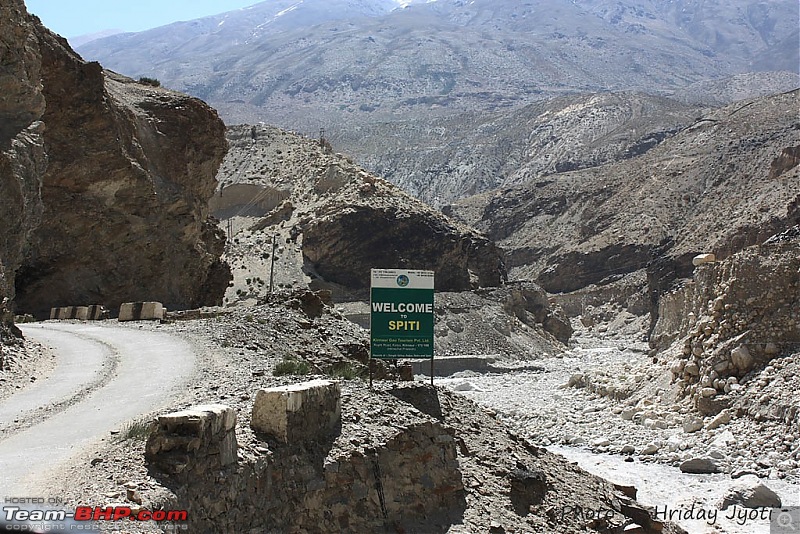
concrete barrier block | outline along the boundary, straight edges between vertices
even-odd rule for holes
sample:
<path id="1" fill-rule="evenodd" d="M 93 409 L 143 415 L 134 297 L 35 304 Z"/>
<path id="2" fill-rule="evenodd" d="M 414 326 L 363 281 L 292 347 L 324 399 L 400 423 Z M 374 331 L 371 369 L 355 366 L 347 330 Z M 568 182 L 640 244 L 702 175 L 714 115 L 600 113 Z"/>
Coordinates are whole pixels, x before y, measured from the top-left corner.
<path id="1" fill-rule="evenodd" d="M 162 320 L 164 317 L 164 309 L 162 304 L 158 302 L 135 302 L 133 303 L 123 303 L 120 308 L 119 317 L 118 321 L 153 320 Z"/>
<path id="2" fill-rule="evenodd" d="M 54 320 L 58 318 L 59 308 L 55 307 L 51 309 L 50 315 L 49 319 Z"/>
<path id="3" fill-rule="evenodd" d="M 284 443 L 292 443 L 312 441 L 325 438 L 331 434 L 341 421 L 341 395 L 339 383 L 326 380 L 315 380 L 303 383 L 259 390 L 256 395 L 251 418 L 251 426 L 255 431 L 264 433 Z"/>
<path id="4" fill-rule="evenodd" d="M 59 307 L 56 319 L 63 320 L 69 319 L 70 309 L 69 307 Z"/>
<path id="5" fill-rule="evenodd" d="M 164 320 L 164 308 L 162 304 L 158 302 L 144 302 L 142 308 L 142 320 Z"/>
<path id="6" fill-rule="evenodd" d="M 101 320 L 107 317 L 107 310 L 103 306 L 99 305 L 89 305 L 88 308 L 88 315 L 87 320 Z"/>
<path id="7" fill-rule="evenodd" d="M 85 321 L 88 320 L 88 316 L 89 308 L 86 306 L 77 306 L 73 308 L 72 314 L 74 319 Z"/>

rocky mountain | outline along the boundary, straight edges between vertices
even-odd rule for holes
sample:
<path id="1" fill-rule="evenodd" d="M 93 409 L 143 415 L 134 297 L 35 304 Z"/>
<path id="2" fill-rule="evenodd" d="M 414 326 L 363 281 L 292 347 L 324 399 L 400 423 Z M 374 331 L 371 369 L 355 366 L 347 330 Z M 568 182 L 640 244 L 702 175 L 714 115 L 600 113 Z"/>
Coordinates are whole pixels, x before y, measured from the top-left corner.
<path id="1" fill-rule="evenodd" d="M 372 172 L 388 178 L 424 200 L 439 205 L 504 184 L 528 158 L 520 154 L 522 136 L 540 137 L 543 132 L 524 131 L 519 123 L 535 121 L 546 108 L 545 100 L 568 95 L 613 91 L 668 96 L 688 104 L 723 105 L 733 101 L 800 87 L 796 3 L 789 0 L 768 3 L 745 0 L 730 2 L 647 1 L 529 2 L 487 0 L 418 2 L 401 9 L 391 0 L 358 1 L 285 0 L 137 33 L 96 40 L 80 48 L 81 53 L 127 75 L 156 77 L 168 86 L 201 97 L 218 109 L 228 124 L 265 122 L 315 136 L 321 127 L 335 147 L 352 155 Z M 588 131 L 581 134 L 582 122 L 571 123 L 572 134 L 600 142 L 597 121 L 607 120 L 609 129 L 623 126 L 622 117 L 641 108 L 642 117 L 679 113 L 679 105 L 629 102 L 612 111 L 612 101 L 600 103 L 597 117 L 575 112 L 575 119 L 588 120 Z M 593 161 L 600 163 L 625 152 L 625 143 L 613 142 L 615 148 L 590 150 L 582 162 L 558 154 L 531 167 L 530 172 L 582 167 Z M 575 103 L 557 99 L 565 114 L 588 105 L 580 95 Z M 656 123 L 653 132 L 636 132 L 644 141 L 649 133 L 663 137 L 665 124 Z M 552 143 L 541 143 L 541 159 L 553 148 Z M 467 153 L 464 144 L 477 149 Z"/>
<path id="2" fill-rule="evenodd" d="M 692 258 L 700 252 L 712 252 L 721 260 L 748 246 L 760 243 L 772 235 L 798 223 L 800 199 L 800 149 L 798 145 L 800 90 L 773 96 L 740 102 L 703 114 L 688 126 L 639 157 L 591 168 L 535 178 L 523 184 L 478 195 L 455 204 L 448 212 L 484 231 L 508 252 L 511 277 L 535 280 L 549 292 L 569 292 L 592 286 L 607 286 L 647 269 L 647 294 L 654 304 L 676 279 L 692 274 Z M 644 277 L 633 285 L 644 291 Z M 652 309 L 654 320 L 658 309 Z"/>
<path id="3" fill-rule="evenodd" d="M 87 44 L 79 52 L 125 74 L 155 76 L 170 87 L 204 98 L 222 112 L 228 123 L 264 121 L 281 126 L 313 132 L 320 126 L 332 128 L 345 122 L 356 123 L 511 107 L 546 97 L 577 91 L 636 90 L 662 94 L 675 92 L 692 83 L 752 71 L 775 70 L 797 71 L 796 5 L 792 0 L 767 3 L 744 0 L 732 2 L 614 2 L 599 0 L 578 3 L 554 0 L 533 4 L 507 0 L 441 0 L 391 10 L 393 1 L 340 2 L 310 1 L 265 2 L 246 9 L 133 34 L 114 36 Z M 769 64 L 755 62 L 760 54 L 776 58 Z"/>
<path id="4" fill-rule="evenodd" d="M 339 132 L 337 144 L 362 146 L 357 156 L 363 164 L 431 205 L 440 207 L 458 199 L 500 187 L 520 184 L 534 177 L 596 166 L 641 155 L 690 124 L 703 113 L 701 109 L 665 98 L 636 93 L 597 93 L 560 97 L 531 104 L 511 111 L 463 114 L 456 117 L 434 119 L 425 122 L 403 121 L 391 125 L 392 136 L 383 135 L 390 127 L 384 123 L 354 127 L 351 132 Z M 398 137 L 408 141 L 398 144 Z"/>
<path id="5" fill-rule="evenodd" d="M 1 225 L 4 231 L 0 252 L 0 296 L 14 298 L 17 310 L 44 316 L 52 306 L 98 303 L 113 307 L 126 300 L 162 300 L 169 308 L 211 304 L 220 300 L 229 280 L 229 269 L 219 260 L 225 239 L 208 218 L 208 200 L 214 192 L 216 171 L 226 151 L 223 123 L 212 109 L 195 98 L 143 84 L 103 70 L 99 64 L 83 61 L 65 42 L 27 14 L 22 1 L 0 1 L 4 39 L 2 45 L 0 160 Z"/>
<path id="6" fill-rule="evenodd" d="M 97 32 L 68 38 L 68 41 L 71 47 L 75 48 L 95 40 L 119 34 L 124 32 L 124 30 L 116 29 L 108 29 Z"/>

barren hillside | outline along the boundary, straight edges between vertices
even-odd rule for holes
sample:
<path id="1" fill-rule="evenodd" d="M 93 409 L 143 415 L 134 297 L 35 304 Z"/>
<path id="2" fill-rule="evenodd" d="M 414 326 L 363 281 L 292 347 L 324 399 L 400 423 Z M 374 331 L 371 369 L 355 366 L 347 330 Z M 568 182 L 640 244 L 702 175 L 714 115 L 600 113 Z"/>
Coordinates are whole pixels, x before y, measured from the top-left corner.
<path id="1" fill-rule="evenodd" d="M 593 284 L 608 284 L 638 270 L 647 268 L 651 295 L 656 297 L 676 278 L 691 274 L 691 257 L 702 252 L 712 252 L 722 259 L 746 246 L 760 243 L 773 234 L 797 224 L 800 177 L 798 171 L 799 91 L 741 102 L 706 113 L 644 155 L 608 165 L 540 177 L 519 186 L 497 190 L 461 201 L 452 207 L 452 214 L 484 231 L 510 254 L 508 264 L 512 277 L 536 280 L 550 292 L 572 291 Z"/>

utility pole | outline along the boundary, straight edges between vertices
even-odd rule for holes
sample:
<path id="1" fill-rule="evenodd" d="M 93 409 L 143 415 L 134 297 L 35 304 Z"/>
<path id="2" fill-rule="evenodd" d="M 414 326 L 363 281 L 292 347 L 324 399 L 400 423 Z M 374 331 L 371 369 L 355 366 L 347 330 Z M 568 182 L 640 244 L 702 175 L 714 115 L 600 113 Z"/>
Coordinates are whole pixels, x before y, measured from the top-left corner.
<path id="1" fill-rule="evenodd" d="M 270 275 L 269 294 L 272 295 L 274 286 L 274 269 L 275 261 L 276 239 L 276 234 L 273 234 L 272 239 L 271 265 L 270 270 Z"/>

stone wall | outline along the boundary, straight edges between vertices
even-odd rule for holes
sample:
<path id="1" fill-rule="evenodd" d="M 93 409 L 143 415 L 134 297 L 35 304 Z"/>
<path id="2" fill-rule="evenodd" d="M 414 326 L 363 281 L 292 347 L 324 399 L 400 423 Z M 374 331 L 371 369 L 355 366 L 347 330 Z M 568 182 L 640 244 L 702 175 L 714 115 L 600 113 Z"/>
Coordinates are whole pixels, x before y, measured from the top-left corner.
<path id="1" fill-rule="evenodd" d="M 190 531 L 197 532 L 395 532 L 424 526 L 435 531 L 442 531 L 462 514 L 466 506 L 453 431 L 433 419 L 412 410 L 397 410 L 394 426 L 386 425 L 343 440 L 339 422 L 332 433 L 327 421 L 316 436 L 308 432 L 312 425 L 291 415 L 288 403 L 283 414 L 284 423 L 294 427 L 277 438 L 257 431 L 253 440 L 238 450 L 232 424 L 234 410 L 223 406 L 203 406 L 159 417 L 157 427 L 147 441 L 147 460 L 152 474 L 175 493 L 181 506 L 188 509 Z M 294 387 L 306 403 L 323 402 L 314 406 L 320 411 L 320 421 L 337 412 L 338 384 L 316 382 Z M 264 422 L 263 413 L 252 418 Z M 249 430 L 240 426 L 239 434 Z M 276 410 L 273 419 L 281 419 Z"/>

